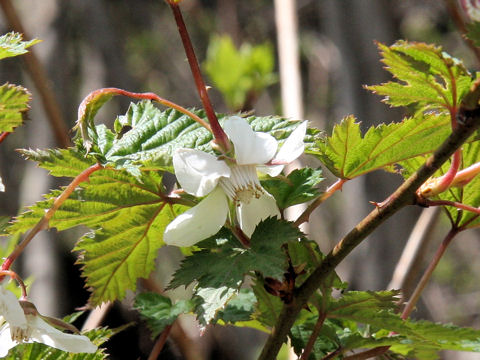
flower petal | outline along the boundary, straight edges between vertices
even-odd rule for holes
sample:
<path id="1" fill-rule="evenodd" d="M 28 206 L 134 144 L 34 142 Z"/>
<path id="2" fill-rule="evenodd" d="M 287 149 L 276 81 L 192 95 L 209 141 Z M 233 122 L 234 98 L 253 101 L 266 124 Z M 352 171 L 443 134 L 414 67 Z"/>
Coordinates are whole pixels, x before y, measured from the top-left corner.
<path id="1" fill-rule="evenodd" d="M 257 170 L 262 173 L 267 174 L 270 176 L 274 177 L 280 174 L 283 169 L 286 166 L 282 165 L 273 165 L 271 166 L 263 165 L 261 166 L 257 166 Z"/>
<path id="2" fill-rule="evenodd" d="M 15 347 L 18 343 L 12 339 L 9 323 L 5 323 L 0 329 L 0 358 L 2 358 L 6 356 L 11 348 Z"/>
<path id="3" fill-rule="evenodd" d="M 93 353 L 97 351 L 97 346 L 92 343 L 88 337 L 82 335 L 63 333 L 52 326 L 39 317 L 34 315 L 27 315 L 29 325 L 32 329 L 31 340 L 71 353 Z"/>
<path id="4" fill-rule="evenodd" d="M 268 134 L 260 132 L 254 132 L 246 120 L 237 116 L 232 116 L 225 121 L 224 126 L 224 130 L 234 145 L 237 164 L 242 165 L 264 164 L 270 161 L 276 153 L 278 146 L 276 139 L 272 136 Z"/>
<path id="5" fill-rule="evenodd" d="M 295 129 L 285 141 L 275 157 L 271 162 L 277 163 L 286 164 L 291 162 L 299 157 L 304 151 L 305 147 L 304 142 L 304 138 L 306 133 L 307 125 L 307 121 L 304 121 Z"/>
<path id="6" fill-rule="evenodd" d="M 264 193 L 258 198 L 253 198 L 248 204 L 242 203 L 240 205 L 237 209 L 237 213 L 241 230 L 250 238 L 256 227 L 261 221 L 266 219 L 266 218 L 275 216 L 279 219 L 280 213 L 274 197 L 268 193 Z"/>
<path id="7" fill-rule="evenodd" d="M 173 245 L 183 247 L 191 246 L 217 233 L 225 223 L 229 209 L 226 195 L 220 187 L 219 186 L 197 205 L 178 216 L 166 227 L 163 238 L 164 242 L 168 245 Z"/>
<path id="8" fill-rule="evenodd" d="M 2 286 L 0 286 L 0 313 L 13 329 L 20 329 L 24 332 L 27 328 L 27 321 L 22 308 L 19 303 L 19 301 L 13 293 L 6 289 Z"/>
<path id="9" fill-rule="evenodd" d="M 185 191 L 196 196 L 204 196 L 213 190 L 217 184 L 220 177 L 230 177 L 230 169 L 224 161 L 219 160 L 213 155 L 194 149 L 177 149 L 173 156 L 173 163 L 177 180 Z"/>

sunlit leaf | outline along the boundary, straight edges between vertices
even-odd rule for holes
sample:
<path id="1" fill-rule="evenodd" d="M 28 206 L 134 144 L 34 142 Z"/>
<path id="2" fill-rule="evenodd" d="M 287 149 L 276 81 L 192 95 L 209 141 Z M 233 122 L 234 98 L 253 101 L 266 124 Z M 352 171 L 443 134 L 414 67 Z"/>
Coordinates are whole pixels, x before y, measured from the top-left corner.
<path id="1" fill-rule="evenodd" d="M 41 41 L 36 39 L 28 41 L 22 41 L 23 37 L 22 34 L 11 32 L 4 35 L 0 36 L 0 59 L 17 56 L 28 52 L 27 48 Z"/>
<path id="2" fill-rule="evenodd" d="M 28 103 L 31 99 L 31 95 L 28 90 L 20 86 L 17 86 L 6 83 L 0 87 L 0 132 L 12 132 L 14 128 L 19 126 L 24 122 L 23 113 L 29 109 Z"/>

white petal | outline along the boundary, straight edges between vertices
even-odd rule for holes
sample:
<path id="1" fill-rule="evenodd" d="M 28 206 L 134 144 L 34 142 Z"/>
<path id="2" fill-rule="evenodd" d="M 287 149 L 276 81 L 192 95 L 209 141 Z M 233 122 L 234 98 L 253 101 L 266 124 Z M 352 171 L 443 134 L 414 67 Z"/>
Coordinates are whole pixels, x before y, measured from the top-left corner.
<path id="1" fill-rule="evenodd" d="M 5 357 L 8 353 L 11 348 L 12 348 L 19 344 L 17 342 L 12 340 L 9 323 L 5 323 L 0 330 L 0 357 Z"/>
<path id="2" fill-rule="evenodd" d="M 266 219 L 266 218 L 275 216 L 279 219 L 280 213 L 277 205 L 273 196 L 265 192 L 259 199 L 253 198 L 248 205 L 243 203 L 237 208 L 237 213 L 241 230 L 250 238 L 259 222 Z"/>
<path id="3" fill-rule="evenodd" d="M 93 353 L 97 351 L 97 346 L 92 343 L 86 336 L 82 335 L 64 333 L 50 325 L 38 316 L 31 315 L 27 315 L 29 324 L 32 329 L 31 340 L 71 353 Z"/>
<path id="4" fill-rule="evenodd" d="M 273 162 L 278 163 L 282 163 L 286 164 L 291 162 L 300 156 L 304 151 L 305 147 L 304 142 L 304 138 L 306 133 L 307 125 L 307 121 L 304 121 L 295 129 L 285 141 L 284 143 L 273 160 Z"/>
<path id="5" fill-rule="evenodd" d="M 166 227 L 163 238 L 164 242 L 168 245 L 173 245 L 183 247 L 191 246 L 217 233 L 225 223 L 229 209 L 226 195 L 220 187 L 219 186 L 197 205 L 178 216 Z"/>
<path id="6" fill-rule="evenodd" d="M 260 166 L 257 166 L 257 170 L 262 173 L 267 174 L 273 177 L 274 177 L 280 174 L 284 167 L 284 165 L 273 165 L 271 166 L 264 165 Z"/>
<path id="7" fill-rule="evenodd" d="M 17 298 L 13 293 L 6 289 L 2 286 L 0 286 L 0 313 L 9 324 L 13 328 L 20 328 L 23 330 L 27 330 L 27 321 L 25 317 L 24 312 Z"/>
<path id="8" fill-rule="evenodd" d="M 227 119 L 224 124 L 224 130 L 234 145 L 235 151 L 235 157 L 238 165 L 244 165 L 263 164 L 268 162 L 272 159 L 276 152 L 278 147 L 278 143 L 274 137 L 268 134 L 260 132 L 254 132 L 248 123 L 244 119 L 237 116 L 234 116 Z"/>
<path id="9" fill-rule="evenodd" d="M 185 191 L 196 196 L 204 196 L 214 189 L 217 184 L 220 177 L 230 177 L 230 169 L 224 161 L 219 160 L 213 155 L 194 149 L 177 149 L 173 156 L 173 163 L 177 180 Z"/>

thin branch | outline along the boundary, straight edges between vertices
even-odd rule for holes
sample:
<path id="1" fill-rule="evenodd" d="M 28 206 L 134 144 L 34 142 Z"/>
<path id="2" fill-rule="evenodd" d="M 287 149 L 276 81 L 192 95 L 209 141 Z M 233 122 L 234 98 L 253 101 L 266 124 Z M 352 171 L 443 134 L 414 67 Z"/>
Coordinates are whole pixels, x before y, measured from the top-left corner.
<path id="1" fill-rule="evenodd" d="M 27 234 L 21 243 L 17 245 L 13 251 L 5 260 L 0 270 L 8 270 L 11 265 L 35 236 L 40 231 L 48 228 L 48 223 L 58 209 L 71 194 L 81 182 L 87 181 L 91 174 L 96 171 L 105 168 L 99 163 L 93 165 L 79 174 L 72 181 L 55 200 L 51 208 L 46 211 L 44 215 L 39 221 Z"/>
<path id="2" fill-rule="evenodd" d="M 294 323 L 299 313 L 310 297 L 320 286 L 326 278 L 346 256 L 385 221 L 405 206 L 416 203 L 416 191 L 422 184 L 440 168 L 480 125 L 480 108 L 468 109 L 460 108 L 461 118 L 458 125 L 447 139 L 428 159 L 424 165 L 400 186 L 389 198 L 382 207 L 376 208 L 342 239 L 296 291 L 293 300 L 290 304 L 285 304 L 275 326 L 260 355 L 259 360 L 274 360 Z"/>
<path id="3" fill-rule="evenodd" d="M 3 132 L 1 133 L 0 134 L 0 143 L 4 141 L 6 137 L 11 133 L 9 132 Z"/>
<path id="4" fill-rule="evenodd" d="M 167 325 L 164 330 L 158 338 L 148 358 L 148 360 L 157 360 L 167 340 L 169 335 L 172 328 L 172 325 Z"/>
<path id="5" fill-rule="evenodd" d="M 475 214 L 480 215 L 480 208 L 475 207 L 458 202 L 445 200 L 427 200 L 429 199 L 425 200 L 425 204 L 428 206 L 451 206 L 460 209 L 475 213 Z"/>
<path id="6" fill-rule="evenodd" d="M 402 319 L 407 319 L 414 308 L 418 300 L 426 285 L 430 279 L 432 274 L 446 250 L 448 246 L 459 231 L 458 229 L 452 229 L 447 235 L 442 242 L 436 252 L 431 262 L 425 271 L 417 286 L 405 307 L 401 315 Z"/>
<path id="7" fill-rule="evenodd" d="M 326 318 L 326 313 L 321 313 L 318 318 L 313 330 L 302 354 L 300 360 L 305 360 L 309 359 L 311 353 L 314 347 L 314 345 L 320 332 L 324 322 Z"/>
<path id="8" fill-rule="evenodd" d="M 219 123 L 208 95 L 207 89 L 202 76 L 197 58 L 194 51 L 192 43 L 190 38 L 179 6 L 177 2 L 171 0 L 167 0 L 172 10 L 177 26 L 185 51 L 197 89 L 199 95 L 212 129 L 212 132 L 219 146 L 221 146 L 226 153 L 230 148 L 230 143 L 226 134 L 223 130 Z"/>
<path id="9" fill-rule="evenodd" d="M 46 113 L 57 142 L 60 146 L 65 148 L 70 146 L 71 142 L 68 133 L 68 129 L 64 120 L 61 114 L 60 109 L 55 96 L 49 85 L 48 77 L 44 68 L 38 59 L 33 49 L 29 49 L 29 52 L 23 55 L 22 58 L 25 63 L 27 71 L 31 77 L 40 95 Z M 23 34 L 24 39 L 28 39 L 20 19 L 15 9 L 10 0 L 0 0 L 0 4 L 11 29 L 19 33 Z"/>
<path id="10" fill-rule="evenodd" d="M 438 219 L 440 208 L 436 207 L 423 210 L 410 235 L 405 246 L 402 254 L 396 266 L 391 281 L 386 289 L 402 289 L 402 299 L 410 296 L 411 288 L 423 259 L 429 241 L 432 237 L 430 235 Z"/>

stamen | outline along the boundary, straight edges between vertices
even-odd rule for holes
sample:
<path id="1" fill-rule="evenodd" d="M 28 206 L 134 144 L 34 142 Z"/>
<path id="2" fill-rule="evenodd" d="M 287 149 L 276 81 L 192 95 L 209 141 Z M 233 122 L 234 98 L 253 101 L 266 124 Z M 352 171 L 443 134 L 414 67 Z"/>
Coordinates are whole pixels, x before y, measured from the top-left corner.
<path id="1" fill-rule="evenodd" d="M 236 165 L 231 167 L 231 176 L 228 178 L 221 178 L 219 183 L 232 201 L 238 206 L 242 203 L 249 204 L 252 198 L 254 197 L 258 199 L 265 192 L 258 179 L 255 165 Z"/>

